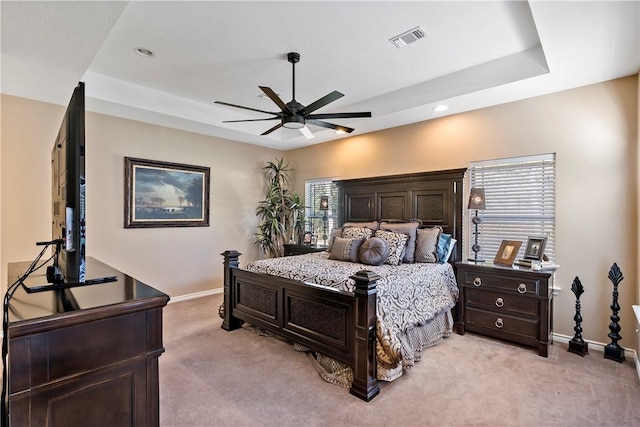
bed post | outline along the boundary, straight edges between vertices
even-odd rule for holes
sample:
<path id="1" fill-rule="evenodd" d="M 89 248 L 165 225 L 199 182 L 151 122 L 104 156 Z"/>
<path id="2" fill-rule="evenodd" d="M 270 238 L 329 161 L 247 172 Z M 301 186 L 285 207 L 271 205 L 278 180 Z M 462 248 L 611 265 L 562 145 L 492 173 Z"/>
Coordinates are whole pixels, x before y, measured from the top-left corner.
<path id="1" fill-rule="evenodd" d="M 354 377 L 350 393 L 366 401 L 373 399 L 380 391 L 377 379 L 377 364 L 375 355 L 376 335 L 376 318 L 377 288 L 376 283 L 381 277 L 372 271 L 363 270 L 350 277 L 355 281 L 355 288 L 354 292 L 356 301 L 355 321 L 354 360 L 353 367 Z"/>
<path id="2" fill-rule="evenodd" d="M 239 256 L 242 254 L 235 250 L 228 250 L 220 254 L 224 256 L 224 281 L 223 285 L 224 295 L 223 304 L 224 310 L 223 317 L 222 328 L 228 331 L 239 328 L 241 324 L 240 320 L 231 316 L 232 310 L 232 304 L 236 297 L 233 295 L 234 289 L 232 285 L 232 269 L 238 268 L 239 264 Z"/>

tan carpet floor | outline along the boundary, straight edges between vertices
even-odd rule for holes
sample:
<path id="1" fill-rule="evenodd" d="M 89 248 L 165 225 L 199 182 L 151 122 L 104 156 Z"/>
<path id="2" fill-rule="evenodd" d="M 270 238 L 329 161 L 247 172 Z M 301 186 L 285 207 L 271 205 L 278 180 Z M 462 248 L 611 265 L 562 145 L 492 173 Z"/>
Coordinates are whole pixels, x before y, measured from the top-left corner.
<path id="1" fill-rule="evenodd" d="M 553 344 L 548 358 L 539 357 L 535 350 L 468 333 L 464 336 L 454 335 L 424 353 L 423 359 L 396 381 L 381 384 L 381 394 L 368 403 L 351 396 L 346 389 L 327 383 L 318 375 L 305 354 L 293 351 L 289 343 L 271 337 L 261 337 L 243 329 L 227 332 L 220 328 L 221 321 L 217 313 L 222 295 L 169 304 L 164 311 L 164 345 L 167 351 L 160 358 L 160 420 L 163 427 L 202 426 L 640 426 L 640 384 L 633 360 L 620 363 L 604 359 L 601 352 L 593 351 L 584 358 L 568 352 L 566 344 Z"/>

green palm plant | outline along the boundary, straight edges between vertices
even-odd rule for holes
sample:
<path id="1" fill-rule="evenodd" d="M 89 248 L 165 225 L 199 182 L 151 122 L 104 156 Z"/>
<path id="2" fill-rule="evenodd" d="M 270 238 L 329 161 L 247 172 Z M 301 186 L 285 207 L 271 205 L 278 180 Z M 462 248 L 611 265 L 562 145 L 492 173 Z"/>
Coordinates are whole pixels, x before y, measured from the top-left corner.
<path id="1" fill-rule="evenodd" d="M 290 241 L 294 241 L 304 224 L 304 206 L 301 202 L 298 194 L 289 189 L 290 181 L 289 172 L 293 171 L 281 158 L 267 164 L 263 169 L 267 183 L 264 200 L 260 201 L 256 210 L 256 214 L 261 219 L 255 238 L 255 243 L 263 252 L 271 257 L 283 256 L 284 250 L 284 244 Z"/>

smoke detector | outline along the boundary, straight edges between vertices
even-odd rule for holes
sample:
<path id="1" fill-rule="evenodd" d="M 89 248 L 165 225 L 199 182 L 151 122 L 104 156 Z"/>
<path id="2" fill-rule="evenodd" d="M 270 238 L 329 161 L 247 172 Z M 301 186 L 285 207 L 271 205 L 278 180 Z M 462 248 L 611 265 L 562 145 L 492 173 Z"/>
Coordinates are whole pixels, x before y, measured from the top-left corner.
<path id="1" fill-rule="evenodd" d="M 428 35 L 422 27 L 419 26 L 389 39 L 392 44 L 398 48 L 405 47 L 407 45 L 424 38 L 428 37 Z"/>

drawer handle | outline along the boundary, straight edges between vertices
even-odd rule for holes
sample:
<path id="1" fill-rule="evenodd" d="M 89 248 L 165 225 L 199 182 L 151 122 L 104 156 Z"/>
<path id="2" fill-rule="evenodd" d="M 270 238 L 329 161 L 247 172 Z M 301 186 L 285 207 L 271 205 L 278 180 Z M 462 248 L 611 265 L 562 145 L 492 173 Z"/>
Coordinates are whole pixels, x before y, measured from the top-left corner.
<path id="1" fill-rule="evenodd" d="M 504 302 L 503 298 L 500 297 L 496 299 L 495 304 L 498 307 L 502 307 L 504 306 Z"/>
<path id="2" fill-rule="evenodd" d="M 527 288 L 526 284 L 522 283 L 518 286 L 517 291 L 522 294 L 523 294 L 527 292 Z"/>
<path id="3" fill-rule="evenodd" d="M 481 286 L 482 285 L 482 281 L 480 277 L 476 277 L 473 281 L 473 284 L 477 287 Z"/>
<path id="4" fill-rule="evenodd" d="M 498 328 L 502 328 L 504 326 L 504 322 L 502 318 L 497 318 L 497 320 L 495 322 L 495 326 Z"/>

